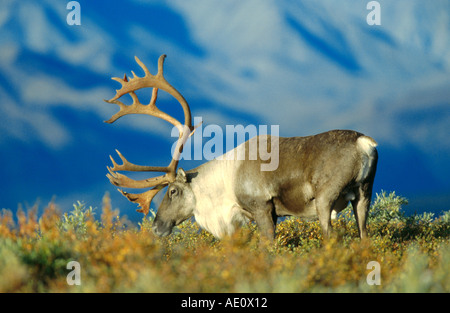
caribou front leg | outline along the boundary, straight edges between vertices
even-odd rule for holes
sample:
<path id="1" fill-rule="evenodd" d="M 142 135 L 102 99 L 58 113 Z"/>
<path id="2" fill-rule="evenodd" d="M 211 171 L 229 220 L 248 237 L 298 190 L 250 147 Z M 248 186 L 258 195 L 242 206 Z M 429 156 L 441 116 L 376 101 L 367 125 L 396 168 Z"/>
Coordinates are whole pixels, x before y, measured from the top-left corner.
<path id="1" fill-rule="evenodd" d="M 275 236 L 275 232 L 277 220 L 273 204 L 271 201 L 263 204 L 260 204 L 255 207 L 253 213 L 254 219 L 257 225 L 261 235 L 261 237 L 273 243 Z"/>

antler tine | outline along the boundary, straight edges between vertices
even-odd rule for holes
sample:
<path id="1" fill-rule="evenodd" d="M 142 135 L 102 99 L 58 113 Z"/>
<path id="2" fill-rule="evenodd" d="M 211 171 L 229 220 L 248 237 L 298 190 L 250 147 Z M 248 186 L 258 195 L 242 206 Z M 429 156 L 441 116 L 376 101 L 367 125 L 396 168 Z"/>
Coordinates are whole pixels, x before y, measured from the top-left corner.
<path id="1" fill-rule="evenodd" d="M 125 175 L 118 173 L 114 172 L 110 167 L 107 167 L 110 174 L 105 174 L 113 185 L 122 187 L 131 188 L 148 188 L 153 187 L 159 185 L 166 185 L 170 182 L 170 178 L 168 174 L 166 174 L 159 176 L 142 180 L 135 180 L 130 178 Z"/>
<path id="2" fill-rule="evenodd" d="M 126 105 L 122 102 L 118 100 L 110 99 L 112 100 L 104 100 L 104 102 L 117 104 L 119 107 L 119 112 L 113 115 L 110 119 L 104 122 L 111 124 L 121 117 L 130 114 L 145 114 L 157 117 L 167 121 L 178 128 L 180 127 L 181 123 L 176 119 L 162 111 L 158 109 L 155 105 L 158 93 L 158 89 L 153 87 L 152 96 L 149 105 L 143 105 L 139 100 L 135 92 L 131 90 L 129 93 L 133 101 L 132 105 Z"/>
<path id="3" fill-rule="evenodd" d="M 143 69 L 145 76 L 143 77 L 139 77 L 132 71 L 133 76 L 131 79 L 114 77 L 112 79 L 120 83 L 122 87 L 116 91 L 116 95 L 109 100 L 104 100 L 105 102 L 119 104 L 120 111 L 111 118 L 107 123 L 111 123 L 118 119 L 118 118 L 127 114 L 144 114 L 153 115 L 166 120 L 175 126 L 182 125 L 177 120 L 161 111 L 154 105 L 156 100 L 157 92 L 157 88 L 165 91 L 172 95 L 181 105 L 185 116 L 185 123 L 183 123 L 191 128 L 191 114 L 189 106 L 185 99 L 164 77 L 163 66 L 166 55 L 161 55 L 158 61 L 158 72 L 156 75 L 152 75 L 144 63 L 136 56 L 135 59 L 139 66 Z M 137 98 L 135 91 L 146 87 L 150 87 L 154 88 L 150 105 L 142 105 Z M 125 94 L 130 94 L 133 99 L 133 104 L 128 106 L 117 100 Z"/>
<path id="4" fill-rule="evenodd" d="M 134 180 L 122 174 L 116 172 L 121 171 L 143 171 L 164 172 L 168 173 L 171 171 L 170 167 L 143 166 L 134 164 L 129 162 L 117 149 L 116 151 L 123 163 L 122 165 L 117 164 L 112 156 L 109 156 L 113 164 L 113 167 L 107 167 L 109 174 L 106 175 L 110 181 L 113 185 L 122 187 L 131 188 L 147 188 L 156 186 L 162 184 L 169 184 L 171 176 L 167 174 L 160 176 L 146 179 L 142 180 Z"/>
<path id="5" fill-rule="evenodd" d="M 116 149 L 116 152 L 119 156 L 123 163 L 123 164 L 119 165 L 117 164 L 112 156 L 110 156 L 110 158 L 113 164 L 112 171 L 147 171 L 162 172 L 166 172 L 168 171 L 167 167 L 147 166 L 138 165 L 131 163 Z"/>
<path id="6" fill-rule="evenodd" d="M 137 203 L 140 208 L 136 211 L 147 215 L 150 209 L 150 205 L 152 200 L 156 195 L 164 186 L 156 186 L 156 187 L 149 190 L 143 193 L 139 194 L 134 194 L 128 193 L 120 189 L 117 190 L 123 194 L 128 200 L 134 203 Z"/>

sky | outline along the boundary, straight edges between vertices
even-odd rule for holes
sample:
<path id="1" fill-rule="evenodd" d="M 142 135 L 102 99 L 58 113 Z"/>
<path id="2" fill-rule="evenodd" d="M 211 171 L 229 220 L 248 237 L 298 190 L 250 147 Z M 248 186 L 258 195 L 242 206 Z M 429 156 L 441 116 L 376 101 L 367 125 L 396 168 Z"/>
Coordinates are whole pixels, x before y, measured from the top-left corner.
<path id="1" fill-rule="evenodd" d="M 138 164 L 165 165 L 170 162 L 170 149 L 175 139 L 168 124 L 149 116 L 127 116 L 110 125 L 105 123 L 117 110 L 117 106 L 102 101 L 113 97 L 120 85 L 110 79 L 134 72 L 142 77 L 143 72 L 133 59 L 137 56 L 156 74 L 158 56 L 167 54 L 164 71 L 166 79 L 181 92 L 190 104 L 192 115 L 202 119 L 204 125 L 279 125 L 280 136 L 306 136 L 333 129 L 353 129 L 372 137 L 378 142 L 379 160 L 373 193 L 394 191 L 410 200 L 405 209 L 410 212 L 432 211 L 437 213 L 450 207 L 450 66 L 450 2 L 446 0 L 414 0 L 380 1 L 380 25 L 368 25 L 368 1 L 357 0 L 261 1 L 256 0 L 88 1 L 80 1 L 80 25 L 69 25 L 66 18 L 73 10 L 66 7 L 69 1 L 0 0 L 0 160 L 0 207 L 15 210 L 18 206 L 29 207 L 36 203 L 43 207 L 53 200 L 64 212 L 79 200 L 98 209 L 106 191 L 111 195 L 113 205 L 132 219 L 140 218 L 135 205 L 127 201 L 106 178 L 109 157 L 118 149 L 131 161 Z M 180 106 L 169 95 L 161 93 L 157 102 L 160 109 L 183 120 Z M 187 170 L 208 160 L 182 160 L 179 165 Z M 142 93 L 143 103 L 150 95 Z M 157 207 L 161 194 L 152 207 Z"/>

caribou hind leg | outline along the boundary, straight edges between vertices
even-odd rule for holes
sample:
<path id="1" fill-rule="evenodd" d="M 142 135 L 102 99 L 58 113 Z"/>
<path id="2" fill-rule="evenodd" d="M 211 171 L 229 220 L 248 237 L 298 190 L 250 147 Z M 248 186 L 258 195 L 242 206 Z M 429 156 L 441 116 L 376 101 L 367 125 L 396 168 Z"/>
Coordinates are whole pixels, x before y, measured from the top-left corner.
<path id="1" fill-rule="evenodd" d="M 367 218 L 370 205 L 371 198 L 372 192 L 372 188 L 368 182 L 360 187 L 358 192 L 356 195 L 355 200 L 351 201 L 359 233 L 361 239 L 367 238 L 368 236 L 366 225 Z"/>

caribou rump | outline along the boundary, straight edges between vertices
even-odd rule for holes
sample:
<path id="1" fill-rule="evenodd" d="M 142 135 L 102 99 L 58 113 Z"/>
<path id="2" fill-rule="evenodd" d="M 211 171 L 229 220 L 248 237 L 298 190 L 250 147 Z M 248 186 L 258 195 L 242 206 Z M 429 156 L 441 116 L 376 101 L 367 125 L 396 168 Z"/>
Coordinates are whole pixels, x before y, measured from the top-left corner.
<path id="1" fill-rule="evenodd" d="M 166 120 L 179 129 L 179 138 L 170 163 L 167 167 L 144 166 L 132 164 L 117 150 L 123 164 L 118 165 L 111 156 L 113 167 L 108 167 L 110 183 L 127 188 L 153 188 L 141 194 L 132 194 L 119 189 L 122 194 L 142 208 L 137 211 L 148 214 L 153 197 L 162 189 L 168 185 L 167 191 L 153 221 L 153 232 L 159 236 L 168 236 L 175 226 L 192 217 L 200 226 L 219 238 L 233 233 L 237 227 L 251 220 L 255 221 L 262 235 L 270 239 L 274 238 L 278 216 L 318 217 L 325 237 L 331 234 L 331 219 L 351 201 L 361 239 L 367 237 L 366 221 L 371 199 L 378 157 L 375 140 L 358 132 L 347 130 L 334 130 L 312 136 L 287 138 L 267 135 L 256 136 L 220 157 L 189 171 L 177 167 L 185 143 L 196 127 L 192 126 L 190 108 L 183 96 L 165 80 L 163 73 L 164 54 L 159 58 L 157 75 L 152 75 L 144 64 L 136 57 L 136 61 L 144 71 L 145 77 L 138 77 L 133 73 L 133 78 L 112 78 L 123 85 L 113 98 L 105 101 L 119 105 L 119 111 L 106 123 L 110 123 L 127 114 L 146 114 Z M 155 107 L 158 89 L 164 90 L 176 98 L 183 108 L 185 120 L 184 124 Z M 265 161 L 259 157 L 255 159 L 248 158 L 251 149 L 259 145 L 267 145 L 267 151 L 278 148 L 278 167 L 272 170 L 260 170 Z M 164 172 L 164 175 L 142 180 L 134 180 L 120 173 L 120 171 L 141 171 Z M 152 97 L 149 104 L 141 104 L 135 91 L 147 87 L 153 88 Z M 117 99 L 128 93 L 134 102 L 130 105 L 126 105 Z"/>

